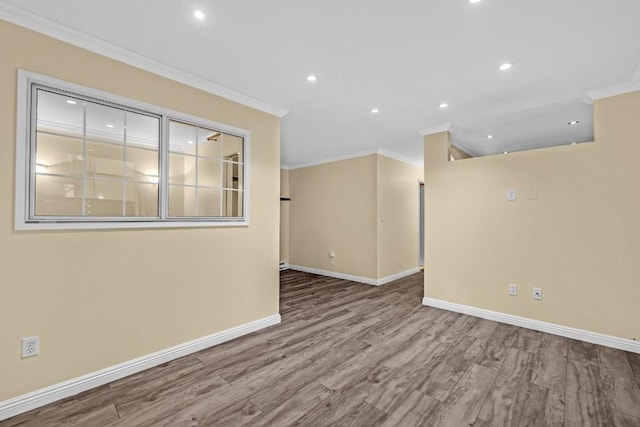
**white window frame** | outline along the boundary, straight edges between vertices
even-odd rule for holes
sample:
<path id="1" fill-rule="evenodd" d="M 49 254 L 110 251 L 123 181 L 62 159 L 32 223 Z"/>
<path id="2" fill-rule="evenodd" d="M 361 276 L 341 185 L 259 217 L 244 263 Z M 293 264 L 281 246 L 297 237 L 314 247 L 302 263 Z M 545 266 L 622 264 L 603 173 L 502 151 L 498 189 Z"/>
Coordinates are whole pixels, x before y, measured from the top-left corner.
<path id="1" fill-rule="evenodd" d="M 236 227 L 249 225 L 250 175 L 250 132 L 247 130 L 134 100 L 109 93 L 20 69 L 18 74 L 16 141 L 15 208 L 15 230 L 53 230 L 100 229 L 163 228 L 190 227 Z M 34 84 L 46 86 L 73 94 L 153 114 L 161 117 L 161 125 L 159 155 L 160 159 L 159 182 L 159 218 L 114 217 L 104 218 L 84 218 L 80 217 L 35 219 L 30 217 L 31 190 L 30 186 L 32 162 L 31 147 L 32 121 L 32 88 Z M 168 216 L 168 134 L 169 120 L 174 120 L 235 135 L 244 138 L 243 185 L 243 216 L 237 217 L 172 218 Z"/>

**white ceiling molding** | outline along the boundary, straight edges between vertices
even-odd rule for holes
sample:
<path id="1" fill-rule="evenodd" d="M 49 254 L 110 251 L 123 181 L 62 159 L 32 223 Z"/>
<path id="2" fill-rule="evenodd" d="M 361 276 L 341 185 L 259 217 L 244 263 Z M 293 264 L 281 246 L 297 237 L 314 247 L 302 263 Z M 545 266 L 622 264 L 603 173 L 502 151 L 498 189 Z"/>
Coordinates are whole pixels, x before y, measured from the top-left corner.
<path id="1" fill-rule="evenodd" d="M 466 144 L 460 141 L 457 141 L 452 138 L 451 145 L 461 150 L 474 157 L 479 157 L 478 153 L 476 152 L 472 149 Z"/>
<path id="2" fill-rule="evenodd" d="M 152 73 L 204 91 L 253 108 L 280 118 L 284 117 L 288 111 L 227 88 L 217 85 L 206 80 L 122 48 L 62 25 L 35 15 L 0 1 L 0 18 L 9 22 L 87 50 L 147 71 Z"/>
<path id="3" fill-rule="evenodd" d="M 627 93 L 638 91 L 640 90 L 640 63 L 639 63 L 634 73 L 631 81 L 627 83 L 607 88 L 589 91 L 586 92 L 587 99 L 590 99 L 590 104 L 595 100 L 601 99 L 613 96 L 621 95 Z"/>
<path id="4" fill-rule="evenodd" d="M 291 170 L 320 165 L 339 161 L 343 160 L 347 160 L 355 158 L 362 157 L 374 154 L 377 154 L 378 150 L 376 149 L 361 151 L 339 156 L 321 159 L 316 161 L 302 163 L 291 165 L 281 165 L 281 169 Z"/>
<path id="5" fill-rule="evenodd" d="M 451 131 L 452 127 L 453 126 L 451 122 L 448 122 L 440 125 L 420 130 L 418 130 L 418 133 L 423 136 L 425 136 L 443 132 Z"/>
<path id="6" fill-rule="evenodd" d="M 281 169 L 286 170 L 292 170 L 325 164 L 362 157 L 375 154 L 381 155 L 405 163 L 412 165 L 412 166 L 423 167 L 423 163 L 415 161 L 407 157 L 398 154 L 386 149 L 374 149 L 356 152 L 336 157 L 326 158 L 316 161 L 291 165 L 281 165 Z"/>
<path id="7" fill-rule="evenodd" d="M 377 149 L 377 154 L 405 163 L 418 167 L 424 167 L 423 162 L 418 162 L 407 157 L 398 154 L 383 148 Z"/>

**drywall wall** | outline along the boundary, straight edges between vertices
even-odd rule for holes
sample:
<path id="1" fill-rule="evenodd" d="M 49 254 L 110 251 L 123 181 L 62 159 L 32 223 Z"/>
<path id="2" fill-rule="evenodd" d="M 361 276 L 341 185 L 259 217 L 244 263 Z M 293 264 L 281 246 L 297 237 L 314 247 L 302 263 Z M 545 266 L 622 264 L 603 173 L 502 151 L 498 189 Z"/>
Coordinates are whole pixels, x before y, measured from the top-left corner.
<path id="1" fill-rule="evenodd" d="M 290 201 L 281 200 L 280 205 L 280 262 L 289 263 L 289 241 Z M 290 198 L 289 183 L 289 179 L 290 171 L 284 169 L 280 171 L 280 198 Z"/>
<path id="2" fill-rule="evenodd" d="M 369 279 L 379 279 L 418 267 L 419 247 L 419 201 L 418 184 L 423 175 L 423 169 L 376 153 L 360 157 L 291 170 L 289 180 L 291 197 L 290 208 L 290 264 L 310 268 L 363 277 Z M 330 264 L 329 252 L 335 253 L 335 265 Z"/>
<path id="3" fill-rule="evenodd" d="M 381 278 L 412 269 L 419 266 L 419 184 L 423 176 L 423 169 L 419 167 L 384 156 L 377 155 L 377 249 L 377 278 Z"/>
<path id="4" fill-rule="evenodd" d="M 280 122 L 278 118 L 58 41 L 0 20 L 0 142 L 3 152 L 0 165 L 0 401 L 223 330 L 278 313 L 278 279 Z M 13 230 L 17 68 L 31 71 L 249 130 L 251 134 L 251 173 L 250 226 L 230 228 L 157 229 L 98 231 L 18 232 Z M 24 360 L 20 359 L 20 338 L 40 335 L 41 355 Z"/>
<path id="5" fill-rule="evenodd" d="M 640 265 L 638 261 L 640 246 L 640 193 L 636 187 L 640 180 L 640 119 L 640 91 L 595 101 L 595 142 L 448 162 L 449 133 L 425 136 L 426 234 L 425 296 L 628 339 L 640 339 Z M 520 289 L 517 298 L 506 295 L 508 283 L 516 283 Z M 537 302 L 531 298 L 532 287 L 542 287 L 543 299 Z M 517 189 L 517 201 L 506 202 L 506 189 Z"/>
<path id="6" fill-rule="evenodd" d="M 377 256 L 376 217 L 376 180 L 377 154 L 292 170 L 290 172 L 290 264 L 295 265 L 371 278 L 376 278 L 377 272 L 376 260 Z M 329 252 L 335 252 L 335 265 L 330 264 Z"/>

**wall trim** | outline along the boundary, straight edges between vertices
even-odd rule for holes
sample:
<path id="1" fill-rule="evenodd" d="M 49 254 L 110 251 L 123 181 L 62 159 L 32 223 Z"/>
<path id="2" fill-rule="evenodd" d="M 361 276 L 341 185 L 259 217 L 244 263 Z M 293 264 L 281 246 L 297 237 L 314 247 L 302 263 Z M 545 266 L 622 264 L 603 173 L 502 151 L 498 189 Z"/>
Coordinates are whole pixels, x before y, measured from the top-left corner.
<path id="1" fill-rule="evenodd" d="M 280 118 L 284 117 L 288 111 L 201 78 L 133 52 L 129 50 L 112 44 L 36 15 L 19 8 L 0 1 L 0 18 L 17 25 L 90 51 L 152 73 L 230 100 Z"/>
<path id="2" fill-rule="evenodd" d="M 411 269 L 378 279 L 338 272 L 307 267 L 289 264 L 288 268 L 292 270 L 300 271 L 319 275 L 347 280 L 374 286 L 379 286 L 419 272 L 421 268 L 417 267 Z"/>
<path id="3" fill-rule="evenodd" d="M 423 305 L 469 315 L 485 319 L 513 325 L 582 341 L 631 352 L 640 354 L 640 342 L 575 328 L 527 318 L 456 303 L 430 298 L 424 297 L 422 303 Z"/>
<path id="4" fill-rule="evenodd" d="M 447 122 L 440 125 L 435 126 L 418 130 L 418 133 L 423 136 L 425 136 L 443 132 L 447 132 L 452 130 L 453 125 L 451 122 Z"/>
<path id="5" fill-rule="evenodd" d="M 640 63 L 638 63 L 633 75 L 631 81 L 612 87 L 588 91 L 586 93 L 587 100 L 591 103 L 595 100 L 624 94 L 640 90 Z"/>
<path id="6" fill-rule="evenodd" d="M 355 152 L 349 154 L 321 159 L 320 160 L 296 164 L 291 165 L 281 164 L 281 169 L 286 170 L 292 170 L 321 165 L 335 162 L 357 158 L 375 154 L 387 157 L 418 167 L 423 167 L 423 163 L 398 154 L 385 148 L 376 148 L 378 149 L 373 149 Z"/>
<path id="7" fill-rule="evenodd" d="M 153 353 L 85 375 L 7 400 L 0 403 L 0 421 L 79 393 L 114 381 L 164 363 L 231 340 L 267 327 L 275 325 L 281 322 L 281 314 L 276 314 L 213 334 Z"/>

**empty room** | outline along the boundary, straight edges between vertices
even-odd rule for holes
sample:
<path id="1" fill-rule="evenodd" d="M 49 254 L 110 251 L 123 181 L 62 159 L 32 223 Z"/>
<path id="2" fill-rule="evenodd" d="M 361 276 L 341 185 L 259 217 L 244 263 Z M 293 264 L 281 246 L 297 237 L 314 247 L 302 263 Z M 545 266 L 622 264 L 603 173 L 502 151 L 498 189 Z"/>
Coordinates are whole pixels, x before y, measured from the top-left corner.
<path id="1" fill-rule="evenodd" d="M 640 104 L 640 0 L 549 0 L 345 0 L 341 1 L 239 0 L 0 0 L 0 269 L 0 427 L 89 426 L 640 426 Z"/>

